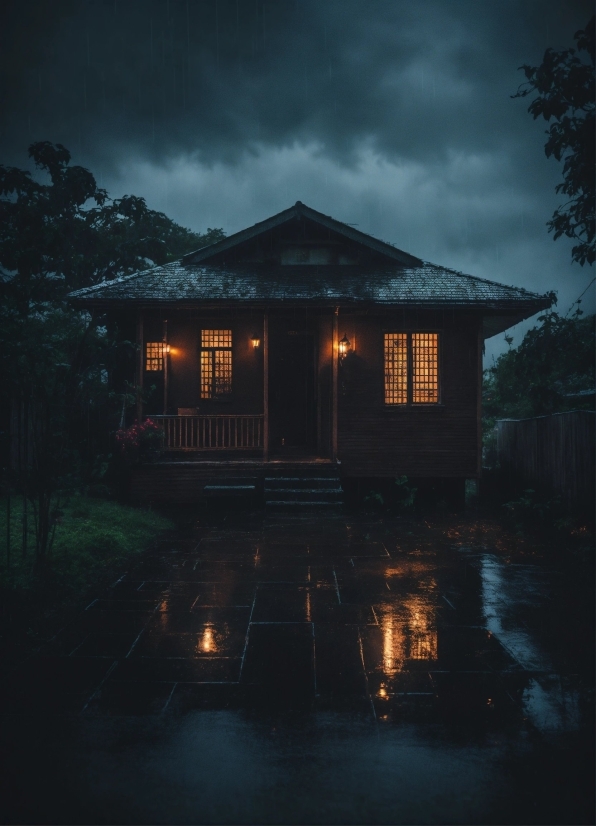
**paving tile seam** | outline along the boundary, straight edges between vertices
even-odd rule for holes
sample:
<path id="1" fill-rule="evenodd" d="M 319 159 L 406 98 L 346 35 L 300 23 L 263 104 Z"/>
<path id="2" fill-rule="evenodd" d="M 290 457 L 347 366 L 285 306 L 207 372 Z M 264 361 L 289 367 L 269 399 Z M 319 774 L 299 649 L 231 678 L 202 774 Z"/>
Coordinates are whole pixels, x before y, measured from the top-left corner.
<path id="1" fill-rule="evenodd" d="M 182 661 L 194 663 L 209 661 L 234 660 L 238 660 L 242 657 L 236 656 L 223 655 L 221 656 L 199 655 L 192 657 L 185 656 L 149 655 L 142 654 L 134 657 L 133 661 L 145 660 L 148 661 Z M 99 659 L 103 657 L 95 657 Z"/>
<path id="2" fill-rule="evenodd" d="M 114 660 L 111 666 L 93 692 L 92 692 L 87 701 L 84 705 L 81 711 L 84 712 L 87 708 L 91 702 L 98 694 L 98 693 L 116 668 L 118 664 L 118 660 Z"/>
<path id="3" fill-rule="evenodd" d="M 277 621 L 277 620 L 271 621 L 252 621 L 248 624 L 253 625 L 313 625 L 314 622 L 307 620 L 284 621 L 284 620 Z"/>
<path id="4" fill-rule="evenodd" d="M 245 643 L 241 661 L 240 668 L 239 679 L 241 679 L 247 650 L 250 632 L 252 618 L 257 597 L 258 589 L 258 584 L 257 584 L 249 617 L 247 629 L 245 637 Z"/>
<path id="5" fill-rule="evenodd" d="M 237 680 L 221 681 L 209 681 L 205 680 L 201 681 L 193 680 L 167 680 L 158 678 L 147 680 L 127 680 L 121 679 L 112 681 L 118 685 L 143 686 L 158 684 L 165 684 L 170 685 L 174 683 L 178 686 L 213 685 L 221 686 L 232 685 L 241 685 L 241 681 Z"/>
<path id="6" fill-rule="evenodd" d="M 365 681 L 366 691 L 367 696 L 370 702 L 371 707 L 374 720 L 377 722 L 377 716 L 375 707 L 373 697 L 370 691 L 370 687 L 369 682 L 368 675 L 365 663 L 364 654 L 364 650 L 360 630 L 358 630 L 358 639 L 360 654 Z"/>

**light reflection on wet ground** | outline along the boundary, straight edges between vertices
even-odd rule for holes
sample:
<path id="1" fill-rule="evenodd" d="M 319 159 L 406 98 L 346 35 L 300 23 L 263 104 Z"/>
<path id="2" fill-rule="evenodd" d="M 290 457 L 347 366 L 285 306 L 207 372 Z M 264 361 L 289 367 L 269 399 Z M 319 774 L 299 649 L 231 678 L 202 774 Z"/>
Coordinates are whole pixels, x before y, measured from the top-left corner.
<path id="1" fill-rule="evenodd" d="M 514 562 L 504 534 L 468 528 L 466 537 L 445 524 L 359 518 L 241 514 L 211 525 L 200 523 L 163 542 L 84 611 L 79 619 L 15 671 L 5 687 L 3 735 L 9 761 L 4 822 L 299 822 L 360 823 L 591 822 L 591 742 L 582 710 L 577 662 L 565 663 L 537 626 L 552 602 L 552 584 L 559 572 L 537 562 Z"/>

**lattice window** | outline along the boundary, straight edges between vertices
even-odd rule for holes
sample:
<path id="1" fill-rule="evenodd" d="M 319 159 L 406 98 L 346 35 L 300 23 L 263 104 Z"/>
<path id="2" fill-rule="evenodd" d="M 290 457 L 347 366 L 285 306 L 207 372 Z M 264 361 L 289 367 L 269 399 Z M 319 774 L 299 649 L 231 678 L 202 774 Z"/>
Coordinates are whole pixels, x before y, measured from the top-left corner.
<path id="1" fill-rule="evenodd" d="M 438 403 L 439 397 L 438 374 L 438 333 L 412 333 L 412 403 Z"/>
<path id="2" fill-rule="evenodd" d="M 386 333 L 384 337 L 385 403 L 389 405 L 422 404 L 437 404 L 439 400 L 438 349 L 438 333 Z"/>
<path id="3" fill-rule="evenodd" d="M 164 364 L 164 357 L 166 353 L 166 344 L 163 342 L 146 342 L 146 354 L 145 369 L 148 371 L 159 371 L 163 370 Z"/>
<path id="4" fill-rule="evenodd" d="M 385 404 L 407 404 L 407 333 L 386 333 L 384 337 L 385 388 Z"/>
<path id="5" fill-rule="evenodd" d="M 232 330 L 201 330 L 201 343 L 203 348 L 232 348 Z"/>
<path id="6" fill-rule="evenodd" d="M 230 394 L 232 389 L 232 330 L 201 330 L 201 398 L 207 399 Z"/>

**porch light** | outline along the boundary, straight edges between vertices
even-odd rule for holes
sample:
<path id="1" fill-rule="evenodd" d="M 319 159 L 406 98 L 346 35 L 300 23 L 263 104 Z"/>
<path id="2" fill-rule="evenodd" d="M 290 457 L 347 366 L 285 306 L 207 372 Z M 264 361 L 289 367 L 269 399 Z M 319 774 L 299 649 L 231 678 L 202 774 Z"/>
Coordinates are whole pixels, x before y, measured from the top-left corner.
<path id="1" fill-rule="evenodd" d="M 346 334 L 344 334 L 343 338 L 339 341 L 338 345 L 339 351 L 339 356 L 341 360 L 347 355 L 351 348 L 351 343 Z"/>
<path id="2" fill-rule="evenodd" d="M 250 338 L 252 344 L 254 349 L 257 349 L 260 345 L 260 336 L 256 334 L 252 334 Z"/>

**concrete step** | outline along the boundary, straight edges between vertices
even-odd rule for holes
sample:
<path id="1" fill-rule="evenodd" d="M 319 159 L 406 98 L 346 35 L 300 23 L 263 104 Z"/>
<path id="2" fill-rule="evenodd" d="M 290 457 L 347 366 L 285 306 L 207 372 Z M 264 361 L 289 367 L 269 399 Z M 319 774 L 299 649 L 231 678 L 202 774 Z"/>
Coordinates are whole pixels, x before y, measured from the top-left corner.
<path id="1" fill-rule="evenodd" d="M 234 492 L 256 491 L 256 485 L 207 485 L 203 488 L 205 492 L 214 492 L 218 493 L 227 492 L 233 493 Z"/>
<path id="2" fill-rule="evenodd" d="M 302 487 L 294 488 L 276 488 L 272 490 L 265 488 L 265 499 L 341 499 L 343 492 L 339 485 L 335 487 L 313 488 Z"/>
<path id="3" fill-rule="evenodd" d="M 338 478 L 338 473 L 337 466 L 332 464 L 324 464 L 319 466 L 314 464 L 305 465 L 285 463 L 276 468 L 274 464 L 268 464 L 266 468 L 267 478 L 293 477 L 324 478 Z"/>
<path id="4" fill-rule="evenodd" d="M 264 481 L 265 490 L 296 489 L 322 489 L 326 488 L 341 489 L 339 478 L 335 477 L 266 477 Z"/>
<path id="5" fill-rule="evenodd" d="M 332 502 L 342 501 L 343 497 L 343 492 L 341 488 L 323 489 L 280 489 L 273 491 L 265 491 L 265 502 L 276 500 L 293 501 L 334 501 Z"/>
<path id="6" fill-rule="evenodd" d="M 206 497 L 235 497 L 255 494 L 258 488 L 258 479 L 247 477 L 233 477 L 226 479 L 211 479 L 203 486 L 203 495 Z"/>
<path id="7" fill-rule="evenodd" d="M 337 500 L 333 501 L 315 500 L 286 500 L 270 499 L 265 502 L 266 508 L 271 509 L 285 509 L 289 510 L 312 509 L 328 509 L 341 507 L 343 503 Z"/>

